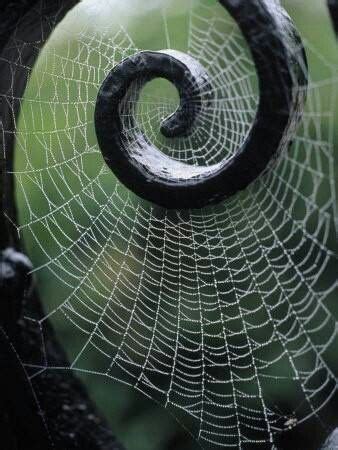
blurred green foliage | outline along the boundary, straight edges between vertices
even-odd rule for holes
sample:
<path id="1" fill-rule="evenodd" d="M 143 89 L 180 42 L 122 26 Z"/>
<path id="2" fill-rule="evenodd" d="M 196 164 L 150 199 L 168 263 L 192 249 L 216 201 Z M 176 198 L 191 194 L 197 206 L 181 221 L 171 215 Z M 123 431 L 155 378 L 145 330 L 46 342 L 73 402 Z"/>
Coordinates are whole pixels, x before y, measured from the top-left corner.
<path id="1" fill-rule="evenodd" d="M 162 406 L 158 406 L 135 390 L 101 376 L 81 373 L 81 377 L 85 381 L 92 396 L 111 423 L 114 430 L 129 450 L 168 450 L 173 449 L 196 450 L 197 444 L 175 419 L 168 414 Z M 175 1 L 170 3 L 168 25 L 170 32 L 170 43 L 164 32 L 160 9 L 148 11 L 143 5 L 141 11 L 119 7 L 115 15 L 101 18 L 102 22 L 97 21 L 99 8 L 90 9 L 86 1 L 73 18 L 74 35 L 90 24 L 93 15 L 93 28 L 108 27 L 111 36 L 120 24 L 126 25 L 140 48 L 151 49 L 165 48 L 170 44 L 173 48 L 185 50 L 187 40 L 187 25 L 183 2 Z M 55 165 L 73 155 L 66 133 L 55 133 L 55 122 L 58 129 L 75 126 L 80 120 L 74 109 L 66 118 L 62 104 L 62 82 L 58 99 L 60 106 L 52 110 L 42 105 L 24 101 L 20 122 L 18 126 L 19 134 L 16 159 L 16 171 L 27 171 L 28 161 L 36 169 L 45 167 L 48 163 L 48 155 L 40 150 L 45 146 L 64 150 L 55 156 Z M 311 75 L 314 80 L 332 79 L 332 70 L 320 62 L 320 57 L 326 63 L 338 66 L 338 50 L 330 24 L 324 0 L 289 0 L 284 3 L 291 16 L 296 22 L 303 37 L 313 44 L 320 56 L 310 61 Z M 56 87 L 52 79 L 45 78 L 42 84 L 42 73 L 51 61 L 47 51 L 40 59 L 26 93 L 27 98 L 43 98 L 46 103 L 53 102 Z M 22 191 L 18 191 L 20 222 L 24 224 L 44 213 L 48 213 L 48 205 L 40 200 L 41 195 L 32 181 L 19 175 L 18 182 L 25 183 L 25 190 L 30 190 L 30 204 L 34 210 L 29 211 Z M 59 285 L 47 270 L 37 272 L 39 287 L 47 311 L 52 310 L 60 298 L 67 297 L 67 288 Z M 81 230 L 76 230 L 65 218 L 61 229 L 49 229 L 37 223 L 34 230 L 45 243 L 44 251 L 53 256 L 55 242 L 50 235 L 51 231 L 58 240 L 79 238 Z M 57 331 L 71 359 L 83 345 L 62 315 L 53 320 Z M 78 45 L 68 48 L 69 37 L 61 25 L 46 48 L 55 48 L 58 55 L 66 54 L 69 59 L 77 57 Z M 66 93 L 75 102 L 80 98 L 95 98 L 96 89 L 95 84 L 101 76 L 93 71 L 92 78 L 93 84 L 81 86 L 69 80 L 70 91 Z M 59 197 L 68 198 L 81 188 L 81 181 L 72 173 L 66 173 L 68 182 L 72 187 L 71 193 L 66 185 L 61 192 L 57 192 L 51 183 L 46 184 L 47 197 L 55 199 L 56 204 Z M 36 268 L 45 262 L 45 255 L 32 238 L 32 234 L 23 230 L 23 236 L 27 248 Z M 71 143 L 78 148 L 95 146 L 96 140 L 93 125 L 85 137 L 79 132 Z M 85 158 L 83 169 L 89 178 L 94 178 L 102 167 L 95 154 Z M 328 84 L 320 91 L 323 109 L 331 103 L 332 87 Z M 170 93 L 171 86 L 160 83 L 151 85 L 157 95 Z M 115 181 L 112 175 L 106 175 L 107 193 Z M 94 68 L 98 63 L 98 55 L 92 55 L 90 63 Z M 334 131 L 334 143 L 338 149 L 338 125 Z M 89 113 L 83 109 L 80 121 L 88 119 Z M 97 367 L 97 362 L 88 360 L 88 367 Z M 74 80 L 81 78 L 81 73 L 72 73 Z M 92 251 L 100 249 L 99 237 Z M 214 4 L 216 0 L 204 0 L 209 4 Z M 335 247 L 334 236 L 330 246 Z M 38 88 L 43 84 L 43 92 Z M 122 200 L 125 194 L 121 191 Z M 224 14 L 223 8 L 219 14 Z M 329 122 L 323 125 L 329 127 Z"/>

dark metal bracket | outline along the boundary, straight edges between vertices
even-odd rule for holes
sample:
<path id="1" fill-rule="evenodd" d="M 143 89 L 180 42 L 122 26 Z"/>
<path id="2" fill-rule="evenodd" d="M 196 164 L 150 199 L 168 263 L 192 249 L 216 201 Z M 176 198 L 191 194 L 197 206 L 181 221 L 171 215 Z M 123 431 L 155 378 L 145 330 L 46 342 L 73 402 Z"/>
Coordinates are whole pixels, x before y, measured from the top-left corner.
<path id="1" fill-rule="evenodd" d="M 120 450 L 124 448 L 117 441 L 109 427 L 97 411 L 80 380 L 70 371 L 46 371 L 30 379 L 32 371 L 20 361 L 44 364 L 44 349 L 50 360 L 60 367 L 70 366 L 66 356 L 54 333 L 51 323 L 46 321 L 42 343 L 41 329 L 31 321 L 22 320 L 23 316 L 42 317 L 42 307 L 36 288 L 30 275 L 31 265 L 23 250 L 23 245 L 13 224 L 17 222 L 15 199 L 15 186 L 13 172 L 16 124 L 29 75 L 42 48 L 52 32 L 68 11 L 77 4 L 77 0 L 14 0 L 1 2 L 0 15 L 0 209 L 0 384 L 1 388 L 0 411 L 1 448 L 8 450 L 30 450 L 45 449 L 74 450 L 80 448 L 84 450 Z"/>

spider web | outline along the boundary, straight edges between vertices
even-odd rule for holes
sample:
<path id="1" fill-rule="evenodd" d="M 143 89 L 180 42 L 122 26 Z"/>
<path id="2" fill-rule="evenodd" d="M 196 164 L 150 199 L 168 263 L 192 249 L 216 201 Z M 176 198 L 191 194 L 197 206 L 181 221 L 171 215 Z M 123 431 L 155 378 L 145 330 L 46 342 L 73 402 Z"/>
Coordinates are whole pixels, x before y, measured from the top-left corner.
<path id="1" fill-rule="evenodd" d="M 255 67 L 238 27 L 215 2 L 196 1 L 174 14 L 167 3 L 150 2 L 149 9 L 125 24 L 107 27 L 78 24 L 78 8 L 92 7 L 91 14 L 105 15 L 103 3 L 84 2 L 60 24 L 43 51 L 34 69 L 24 98 L 17 133 L 15 176 L 20 213 L 19 233 L 23 236 L 36 267 L 34 271 L 41 284 L 46 283 L 45 317 L 28 317 L 40 327 L 42 337 L 46 319 L 53 319 L 55 326 L 68 320 L 72 336 L 67 349 L 72 369 L 105 376 L 129 385 L 163 405 L 186 425 L 203 448 L 248 448 L 254 443 L 274 442 L 276 434 L 299 424 L 320 411 L 337 392 L 333 350 L 338 341 L 333 299 L 337 292 L 334 221 L 335 201 L 333 135 L 337 85 L 337 69 L 326 61 L 306 42 L 308 57 L 314 63 L 319 60 L 325 74 L 318 79 L 311 69 L 306 110 L 292 146 L 271 170 L 244 191 L 214 207 L 190 211 L 169 211 L 141 200 L 119 183 L 105 164 L 95 137 L 93 115 L 98 90 L 107 73 L 122 59 L 143 49 L 176 48 L 193 55 L 208 72 L 213 89 L 212 100 L 205 103 L 192 134 L 186 138 L 166 139 L 159 132 L 159 123 L 177 108 L 177 94 L 167 83 L 154 81 L 145 88 L 136 107 L 136 128 L 144 131 L 149 139 L 168 155 L 193 165 L 212 164 L 234 154 L 249 132 L 257 109 L 258 97 Z M 149 13 L 159 21 L 149 32 L 134 32 Z M 55 368 L 45 353 L 44 363 L 26 362 L 37 373 Z M 171 29 L 174 21 L 180 24 L 185 36 L 175 36 Z M 135 135 L 128 125 L 130 117 L 125 117 L 125 131 L 131 140 Z"/>

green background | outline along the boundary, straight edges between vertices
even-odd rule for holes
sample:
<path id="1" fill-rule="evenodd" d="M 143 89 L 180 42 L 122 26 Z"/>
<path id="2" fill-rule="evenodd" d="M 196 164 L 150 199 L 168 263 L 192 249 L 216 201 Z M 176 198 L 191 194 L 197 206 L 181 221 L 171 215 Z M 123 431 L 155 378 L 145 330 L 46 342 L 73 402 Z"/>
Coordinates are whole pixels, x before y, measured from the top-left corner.
<path id="1" fill-rule="evenodd" d="M 80 374 L 81 378 L 85 381 L 92 396 L 111 424 L 114 431 L 129 450 L 196 449 L 196 443 L 182 427 L 161 407 L 150 401 L 134 390 L 100 376 Z M 115 28 L 119 23 L 128 24 L 128 31 L 132 29 L 133 37 L 141 48 L 166 48 L 167 43 L 163 31 L 163 24 L 159 10 L 149 14 L 144 5 L 139 12 L 136 1 L 132 12 L 126 7 L 127 2 L 113 15 L 103 17 L 96 15 L 105 2 L 97 2 L 97 8 L 92 7 L 93 2 L 85 2 L 77 14 L 73 26 L 80 30 L 92 20 L 96 31 L 107 27 Z M 300 30 L 301 35 L 313 43 L 322 60 L 338 67 L 338 49 L 329 20 L 325 2 L 320 0 L 288 0 L 283 3 Z M 26 131 L 40 129 L 48 131 L 55 129 L 55 119 L 60 129 L 65 125 L 62 110 L 56 119 L 46 112 L 39 118 L 39 114 L 32 114 L 23 101 L 22 117 L 18 129 L 24 130 L 25 147 L 36 149 L 31 157 L 35 167 L 43 166 L 45 162 L 37 149 L 38 143 L 36 135 Z M 184 48 L 186 40 L 186 24 L 180 11 L 185 9 L 182 1 L 172 1 L 168 12 L 171 41 L 173 48 Z M 59 318 L 55 323 L 60 337 L 71 358 L 72 352 L 76 353 L 76 345 L 72 329 L 66 320 Z M 312 78 L 319 80 L 338 77 L 337 71 L 332 73 L 325 64 L 321 64 L 320 58 L 314 58 L 310 65 Z M 49 293 L 55 281 L 49 276 L 47 270 L 37 274 L 40 291 L 48 310 L 51 306 L 49 302 Z M 35 266 L 39 266 L 43 260 L 30 235 L 24 231 L 23 236 L 26 246 Z M 63 42 L 63 33 L 61 28 L 50 45 L 55 46 L 59 55 L 68 50 L 68 38 Z M 23 196 L 19 190 L 18 197 L 21 223 L 26 223 L 28 217 Z M 157 92 L 165 92 L 166 96 L 175 94 L 171 86 L 159 82 L 151 87 Z M 44 92 L 40 92 L 41 98 L 47 98 L 51 101 L 55 86 L 49 85 L 47 80 L 43 85 Z M 332 86 L 321 89 L 321 101 L 323 105 L 332 100 Z M 33 78 L 27 90 L 27 96 L 35 92 L 38 84 Z M 33 193 L 31 200 L 37 209 L 42 208 L 39 204 L 39 195 Z M 24 167 L 25 162 L 17 151 L 16 168 Z M 46 235 L 46 246 L 51 254 L 53 253 L 53 242 Z M 335 148 L 338 148 L 338 125 L 334 133 Z M 40 60 L 36 68 L 37 73 L 44 68 L 44 61 Z M 55 286 L 62 298 L 66 295 L 59 286 Z M 93 166 L 86 169 L 95 173 L 95 160 Z M 74 88 L 73 96 L 75 101 L 79 94 Z M 324 120 L 322 125 L 329 128 L 329 123 Z M 330 243 L 331 247 L 335 247 L 333 236 Z M 51 145 L 59 138 L 54 135 Z M 76 144 L 81 147 L 81 136 Z M 214 0 L 204 1 L 214 5 Z M 90 364 L 95 368 L 95 360 Z M 66 230 L 68 225 L 65 221 L 64 226 Z M 94 132 L 91 138 L 95 142 Z M 73 180 L 74 188 L 77 181 Z M 20 136 L 18 147 L 20 151 Z M 37 233 L 43 233 L 37 228 Z"/>

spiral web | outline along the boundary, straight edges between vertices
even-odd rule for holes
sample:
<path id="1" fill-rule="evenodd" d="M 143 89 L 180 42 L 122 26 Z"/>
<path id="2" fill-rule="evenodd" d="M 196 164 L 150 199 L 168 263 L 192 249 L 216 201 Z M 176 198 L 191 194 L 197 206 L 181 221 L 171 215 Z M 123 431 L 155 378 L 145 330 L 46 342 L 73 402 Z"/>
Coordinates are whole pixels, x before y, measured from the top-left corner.
<path id="1" fill-rule="evenodd" d="M 295 427 L 320 411 L 336 393 L 337 387 L 333 351 L 337 342 L 336 310 L 333 299 L 337 293 L 335 236 L 334 232 L 335 202 L 333 136 L 337 81 L 336 68 L 321 60 L 327 74 L 325 78 L 310 80 L 306 110 L 292 147 L 267 174 L 258 179 L 246 190 L 216 206 L 194 211 L 168 211 L 141 200 L 122 186 L 105 164 L 95 138 L 93 116 L 97 92 L 108 71 L 124 58 L 142 49 L 127 27 L 120 26 L 115 33 L 88 27 L 74 30 L 66 19 L 57 29 L 63 43 L 52 37 L 40 57 L 26 92 L 17 131 L 15 178 L 20 209 L 20 224 L 16 225 L 33 255 L 36 278 L 50 282 L 44 317 L 26 317 L 43 330 L 47 319 L 69 322 L 73 340 L 68 351 L 72 369 L 105 376 L 129 385 L 162 404 L 185 424 L 203 448 L 248 448 L 255 443 L 274 443 L 276 433 Z M 214 2 L 192 2 L 183 14 L 187 29 L 187 39 L 181 49 L 195 57 L 208 71 L 213 88 L 212 101 L 205 104 L 190 137 L 170 140 L 159 135 L 159 123 L 177 107 L 177 99 L 168 86 L 147 86 L 136 106 L 136 128 L 144 131 L 149 139 L 170 156 L 193 164 L 211 164 L 234 154 L 249 132 L 258 103 L 256 71 L 238 28 Z M 168 11 L 161 7 L 163 41 L 168 49 L 173 45 Z M 28 361 L 35 377 L 40 371 L 57 369 L 45 354 L 44 362 Z M 306 42 L 307 55 L 315 60 L 322 57 Z M 125 117 L 126 132 L 131 139 L 134 135 Z"/>

